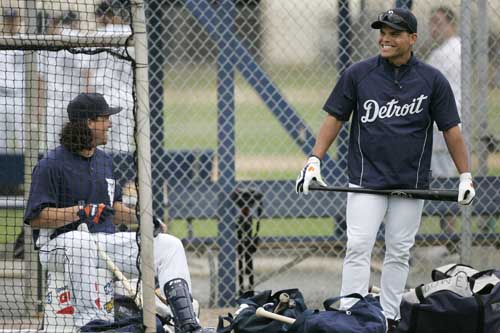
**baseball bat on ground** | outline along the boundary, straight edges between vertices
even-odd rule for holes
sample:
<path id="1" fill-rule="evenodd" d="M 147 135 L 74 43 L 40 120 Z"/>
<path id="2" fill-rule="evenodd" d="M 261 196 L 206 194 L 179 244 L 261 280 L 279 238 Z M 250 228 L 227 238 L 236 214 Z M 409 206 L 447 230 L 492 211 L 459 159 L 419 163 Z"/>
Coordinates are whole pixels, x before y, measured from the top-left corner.
<path id="1" fill-rule="evenodd" d="M 263 317 L 279 321 L 288 324 L 294 324 L 296 319 L 281 315 L 268 311 L 266 311 L 263 307 L 259 307 L 256 311 L 256 315 L 259 317 Z"/>
<path id="2" fill-rule="evenodd" d="M 310 190 L 321 191 L 348 192 L 394 196 L 411 199 L 418 199 L 442 201 L 458 202 L 458 190 L 426 189 L 379 189 L 381 190 L 352 187 L 346 187 L 320 186 L 317 182 L 313 182 L 309 187 Z"/>

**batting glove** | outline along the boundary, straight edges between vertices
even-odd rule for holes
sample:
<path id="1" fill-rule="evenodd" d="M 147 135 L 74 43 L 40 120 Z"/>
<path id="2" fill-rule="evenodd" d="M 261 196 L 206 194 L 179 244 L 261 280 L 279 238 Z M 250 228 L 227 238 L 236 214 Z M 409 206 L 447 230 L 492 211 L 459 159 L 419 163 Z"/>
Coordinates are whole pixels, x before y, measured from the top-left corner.
<path id="1" fill-rule="evenodd" d="M 311 156 L 303 168 L 296 181 L 296 193 L 304 192 L 304 194 L 308 194 L 311 181 L 315 180 L 323 186 L 327 186 L 327 184 L 322 180 L 320 166 L 321 166 L 321 162 L 319 158 L 315 156 Z"/>
<path id="2" fill-rule="evenodd" d="M 114 216 L 115 210 L 111 207 L 102 203 L 98 204 L 88 204 L 84 206 L 80 204 L 78 215 L 82 221 L 92 222 L 96 224 L 105 222 L 109 216 Z"/>
<path id="3" fill-rule="evenodd" d="M 460 175 L 460 180 L 458 192 L 458 203 L 464 205 L 469 205 L 472 201 L 475 195 L 475 191 L 473 186 L 472 177 L 471 173 L 463 173 L 461 174 Z"/>

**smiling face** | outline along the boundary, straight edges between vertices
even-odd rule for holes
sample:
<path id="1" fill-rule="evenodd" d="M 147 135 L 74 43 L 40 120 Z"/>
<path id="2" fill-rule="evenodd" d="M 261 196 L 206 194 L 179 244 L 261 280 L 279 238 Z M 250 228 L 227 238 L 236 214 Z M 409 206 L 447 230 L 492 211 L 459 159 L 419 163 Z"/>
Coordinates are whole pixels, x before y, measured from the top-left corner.
<path id="1" fill-rule="evenodd" d="M 378 41 L 380 53 L 381 56 L 397 66 L 407 63 L 411 56 L 412 47 L 415 43 L 417 39 L 417 33 L 409 33 L 405 31 L 397 30 L 386 25 L 384 25 L 380 30 Z"/>
<path id="2" fill-rule="evenodd" d="M 100 116 L 95 119 L 96 120 L 88 119 L 88 125 L 92 132 L 93 133 L 95 146 L 104 145 L 108 142 L 108 134 L 109 130 L 112 126 L 112 124 L 110 116 Z"/>

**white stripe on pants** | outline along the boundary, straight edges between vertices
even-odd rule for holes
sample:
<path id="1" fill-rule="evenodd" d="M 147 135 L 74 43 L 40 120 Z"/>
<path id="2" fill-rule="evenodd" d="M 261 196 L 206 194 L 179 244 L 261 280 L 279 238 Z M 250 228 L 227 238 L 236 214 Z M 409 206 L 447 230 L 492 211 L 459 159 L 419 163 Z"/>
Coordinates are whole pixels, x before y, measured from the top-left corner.
<path id="1" fill-rule="evenodd" d="M 398 319 L 400 314 L 399 307 L 408 275 L 410 250 L 414 243 L 415 236 L 419 228 L 424 201 L 379 195 L 348 193 L 347 204 L 347 249 L 343 267 L 341 295 L 347 295 L 353 293 L 364 295 L 368 293 L 370 274 L 370 263 L 372 251 L 380 225 L 385 217 L 385 245 L 386 249 L 381 278 L 381 305 L 387 318 Z M 341 300 L 341 307 L 346 308 L 352 306 L 355 301 L 351 299 Z"/>

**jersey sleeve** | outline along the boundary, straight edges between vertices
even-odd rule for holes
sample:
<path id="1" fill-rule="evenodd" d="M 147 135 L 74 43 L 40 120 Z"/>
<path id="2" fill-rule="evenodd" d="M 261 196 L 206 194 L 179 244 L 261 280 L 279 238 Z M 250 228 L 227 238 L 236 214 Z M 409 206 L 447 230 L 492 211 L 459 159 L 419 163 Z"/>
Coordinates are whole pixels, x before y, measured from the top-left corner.
<path id="1" fill-rule="evenodd" d="M 56 182 L 56 171 L 50 168 L 47 163 L 39 163 L 34 169 L 32 175 L 32 182 L 23 221 L 28 225 L 32 219 L 36 218 L 45 207 L 57 207 L 58 189 Z"/>
<path id="2" fill-rule="evenodd" d="M 351 114 L 355 107 L 356 99 L 355 82 L 353 76 L 352 71 L 348 69 L 341 76 L 327 100 L 323 108 L 327 112 L 336 118 L 340 120 L 345 121 L 349 120 Z"/>
<path id="3" fill-rule="evenodd" d="M 123 201 L 123 193 L 122 188 L 118 182 L 116 182 L 115 190 L 114 195 L 114 202 L 118 201 L 121 202 Z"/>
<path id="4" fill-rule="evenodd" d="M 440 73 L 436 77 L 433 89 L 432 98 L 430 104 L 431 115 L 437 126 L 440 131 L 444 131 L 461 123 L 454 95 L 447 79 Z"/>

